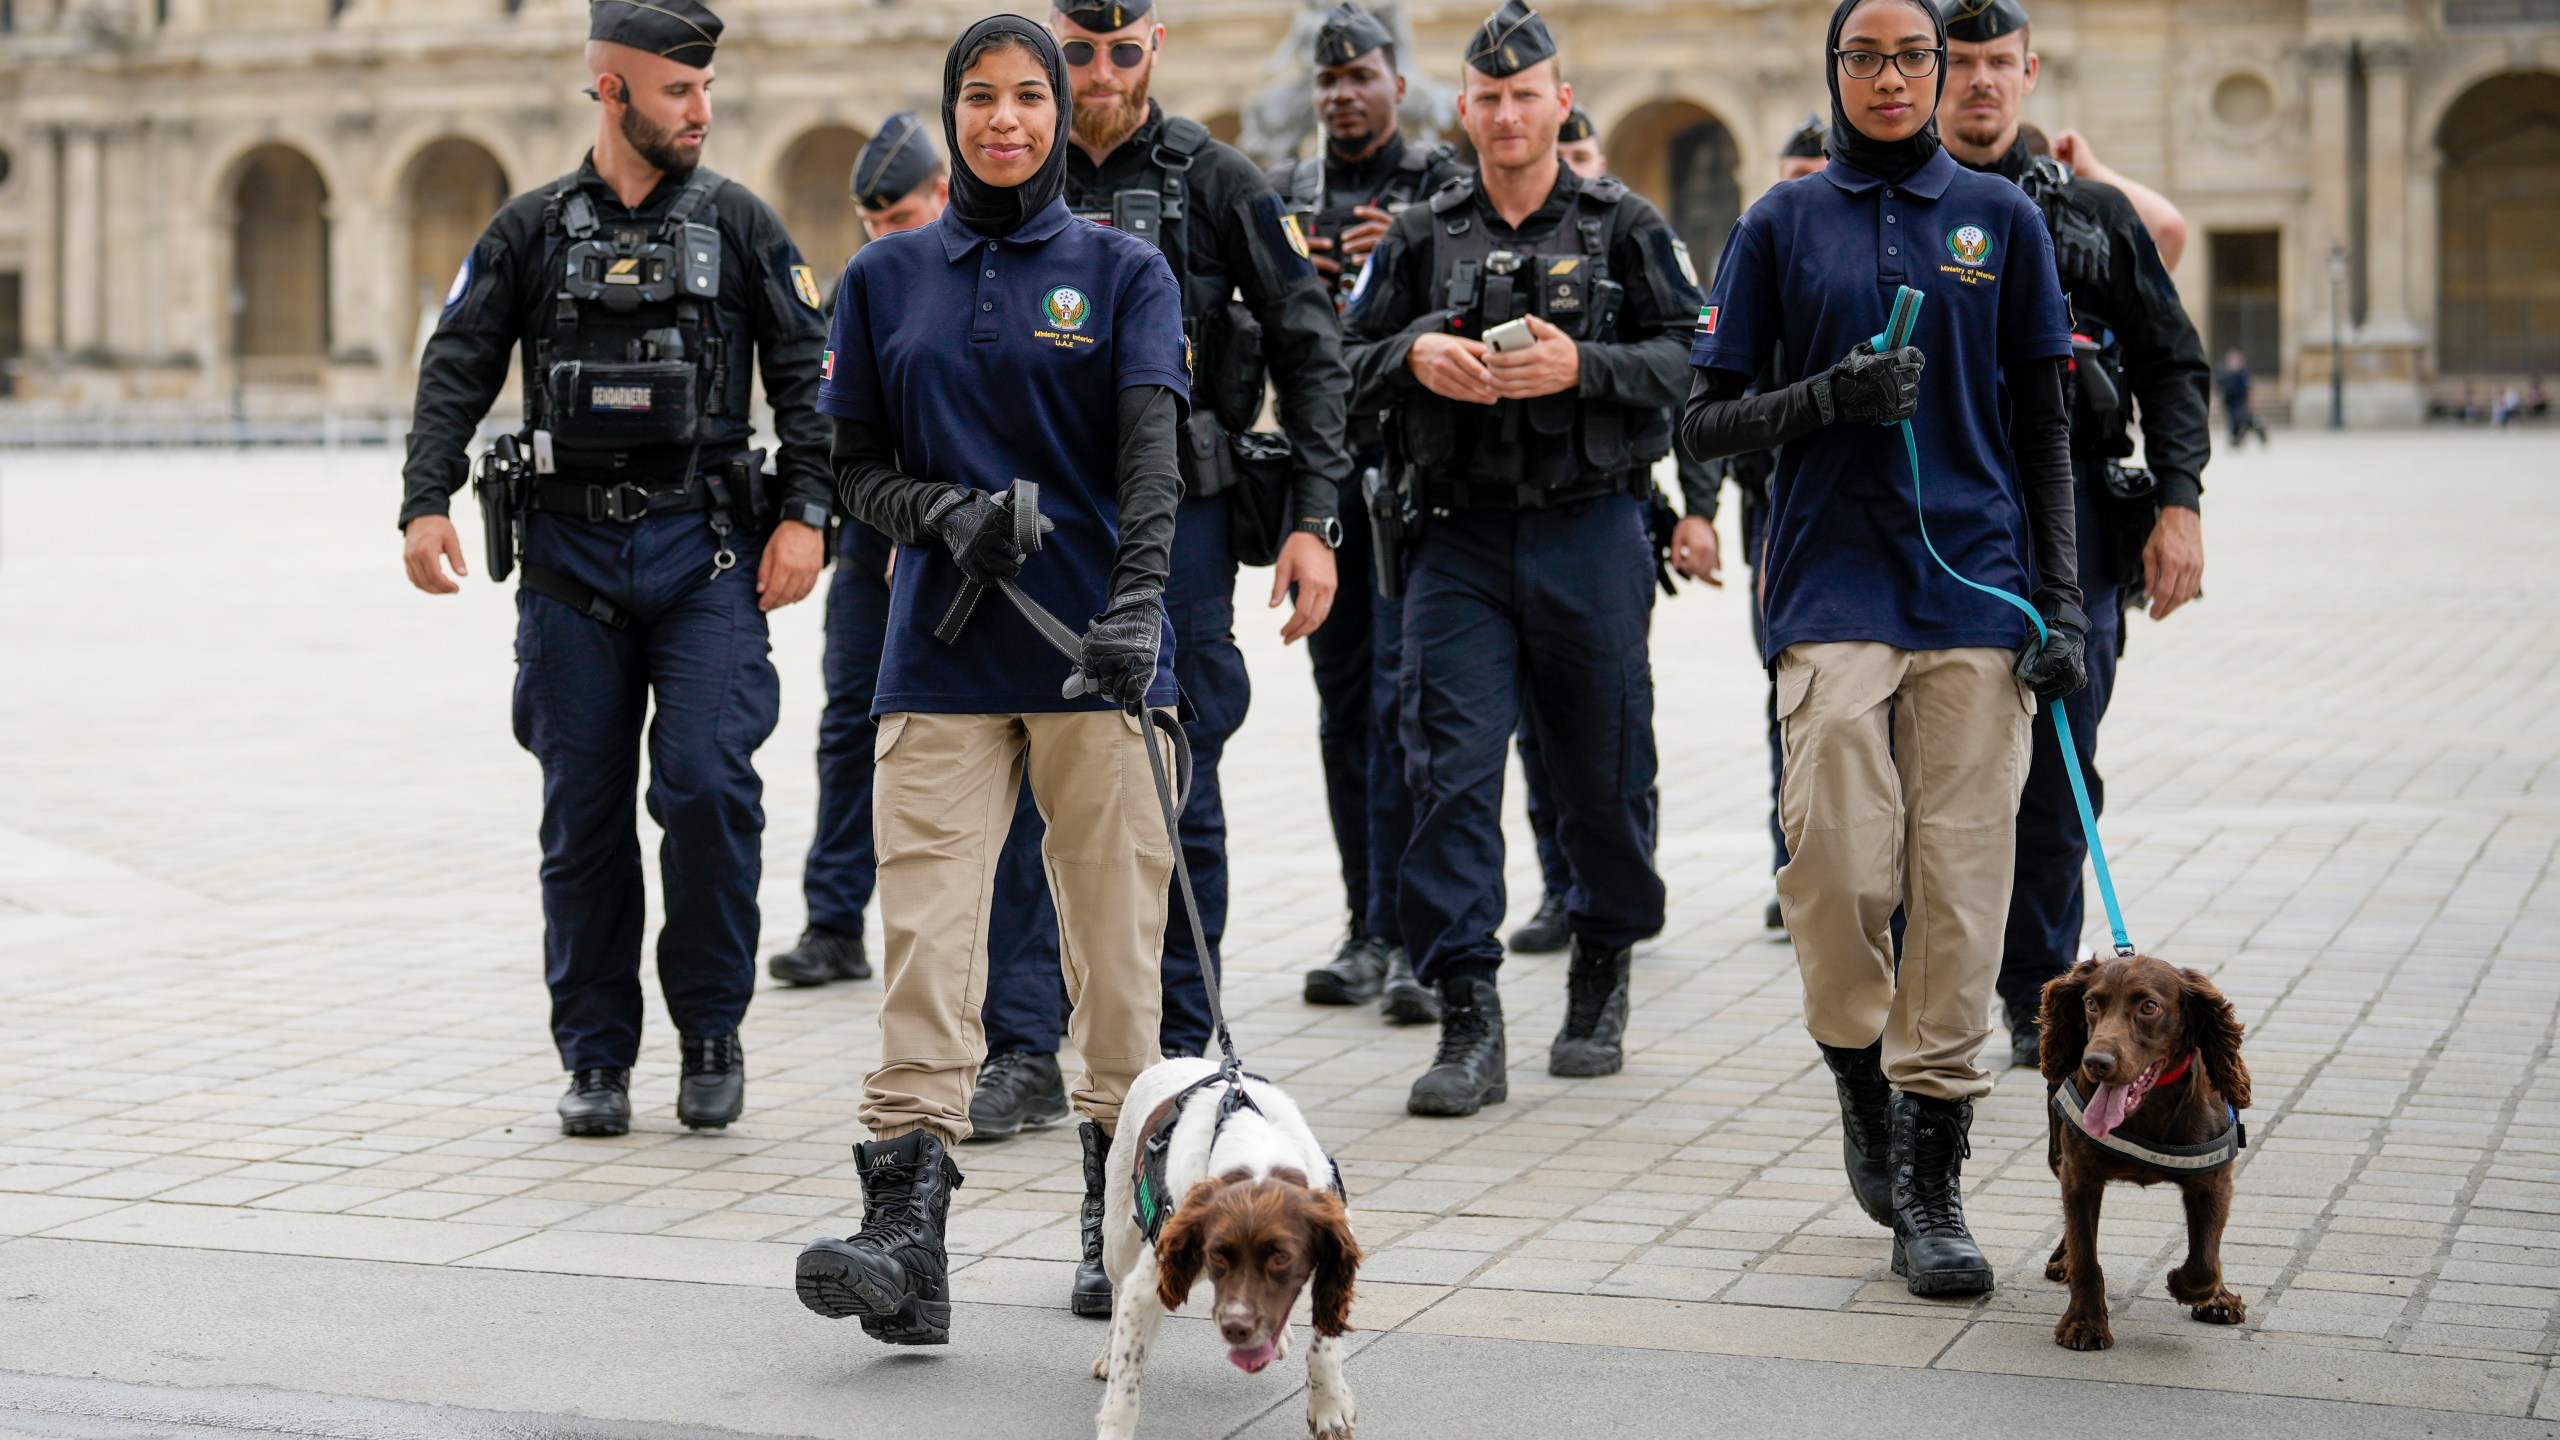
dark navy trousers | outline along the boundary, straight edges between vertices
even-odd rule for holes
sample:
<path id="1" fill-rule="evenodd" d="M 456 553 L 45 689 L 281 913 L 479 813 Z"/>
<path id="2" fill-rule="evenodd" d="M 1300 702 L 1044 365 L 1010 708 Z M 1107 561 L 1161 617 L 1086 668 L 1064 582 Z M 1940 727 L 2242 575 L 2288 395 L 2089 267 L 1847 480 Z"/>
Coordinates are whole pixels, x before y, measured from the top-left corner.
<path id="1" fill-rule="evenodd" d="M 1373 724 L 1368 774 L 1366 933 L 1397 946 L 1405 943 L 1400 907 L 1400 873 L 1414 825 L 1414 801 L 1408 778 L 1401 726 L 1405 614 L 1405 598 L 1380 595 L 1372 585 L 1369 600 L 1371 671 L 1369 701 Z"/>
<path id="2" fill-rule="evenodd" d="M 751 757 L 776 724 L 779 685 L 755 591 L 760 544 L 737 542 L 735 566 L 714 574 L 715 539 L 701 514 L 659 516 L 624 525 L 537 513 L 526 526 L 525 562 L 565 574 L 595 589 L 630 614 L 629 627 L 616 629 L 529 589 L 519 589 L 514 731 L 544 773 L 540 872 L 553 1032 L 565 1069 L 628 1068 L 638 1057 L 644 1004 L 640 968 L 646 900 L 635 808 L 644 735 L 649 765 L 646 809 L 664 832 L 659 854 L 664 920 L 657 946 L 659 984 L 672 1020 L 685 1035 L 717 1037 L 736 1031 L 752 997 L 759 918 L 761 784 Z"/>
<path id="3" fill-rule="evenodd" d="M 1379 707 L 1373 703 L 1375 661 L 1372 554 L 1373 539 L 1360 486 L 1356 480 L 1339 488 L 1343 533 L 1336 557 L 1339 586 L 1329 618 L 1306 641 L 1319 701 L 1319 743 L 1326 784 L 1329 814 L 1341 867 L 1347 909 L 1354 929 L 1371 934 L 1371 815 L 1377 803 L 1372 775 L 1380 728 Z"/>
<path id="4" fill-rule="evenodd" d="M 889 587 L 870 562 L 855 555 L 855 528 L 845 528 L 826 602 L 824 674 L 828 698 L 819 729 L 817 827 L 804 868 L 803 889 L 811 924 L 859 935 L 876 880 L 872 809 L 872 782 L 877 729 L 871 715 L 888 618 Z M 1045 829 L 1025 783 L 998 867 L 989 931 L 989 991 L 982 1015 L 990 1053 L 1053 1053 L 1060 1045 L 1066 1003 L 1056 917 L 1039 850 Z"/>
<path id="5" fill-rule="evenodd" d="M 2067 971 L 2077 958 L 2085 919 L 2083 874 L 2087 845 L 2053 723 L 2041 714 L 2034 723 L 2031 769 L 2020 803 L 2012 896 L 1997 990 L 2005 1004 L 2035 1009 L 2045 983 Z M 2097 534 L 2100 521 L 2085 487 L 2079 487 L 2078 533 L 2086 538 L 2081 549 L 2080 580 L 2092 629 L 2087 641 L 2088 686 L 2063 702 L 2095 811 L 2104 814 L 2104 786 L 2095 764 L 2098 729 L 2108 707 L 2125 640 L 2120 590 L 2106 581 Z"/>
<path id="6" fill-rule="evenodd" d="M 1405 607 L 1402 733 L 1416 817 L 1403 867 L 1399 902 L 1405 939 L 1426 984 L 1464 974 L 1490 978 L 1504 954 L 1496 932 L 1505 911 L 1500 805 L 1507 753 L 1525 708 L 1535 722 L 1556 804 L 1559 842 L 1577 882 L 1567 900 L 1573 933 L 1612 950 L 1655 935 L 1663 926 L 1665 891 L 1651 861 L 1649 794 L 1656 778 L 1648 636 L 1655 581 L 1642 501 L 1614 496 L 1533 512 L 1465 512 L 1433 518 L 1414 559 Z"/>

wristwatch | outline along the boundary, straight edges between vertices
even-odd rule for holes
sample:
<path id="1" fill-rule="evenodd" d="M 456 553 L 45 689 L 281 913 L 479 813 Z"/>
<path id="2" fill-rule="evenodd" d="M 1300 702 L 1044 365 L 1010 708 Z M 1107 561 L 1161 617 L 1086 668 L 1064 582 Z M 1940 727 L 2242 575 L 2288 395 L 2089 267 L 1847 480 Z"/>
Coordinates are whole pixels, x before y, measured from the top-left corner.
<path id="1" fill-rule="evenodd" d="M 828 506 L 810 502 L 804 502 L 799 504 L 786 506 L 782 518 L 797 521 L 823 533 L 829 528 L 832 512 Z"/>
<path id="2" fill-rule="evenodd" d="M 1316 535 L 1329 550 L 1337 550 L 1342 540 L 1343 531 L 1338 519 L 1333 517 L 1303 518 L 1296 522 L 1293 532 Z"/>

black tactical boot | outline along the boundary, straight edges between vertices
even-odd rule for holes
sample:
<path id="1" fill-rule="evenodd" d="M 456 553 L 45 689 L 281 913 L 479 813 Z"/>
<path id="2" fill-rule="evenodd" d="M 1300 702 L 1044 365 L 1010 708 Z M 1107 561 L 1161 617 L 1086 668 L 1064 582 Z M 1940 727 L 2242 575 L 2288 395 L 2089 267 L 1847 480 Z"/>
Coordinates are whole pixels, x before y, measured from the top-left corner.
<path id="1" fill-rule="evenodd" d="M 729 1035 L 709 1038 L 683 1037 L 681 1041 L 681 1074 L 677 1110 L 678 1119 L 691 1129 L 719 1129 L 738 1119 L 742 1112 L 745 1080 L 742 1045 L 734 1032 Z"/>
<path id="2" fill-rule="evenodd" d="M 1544 895 L 1539 909 L 1531 919 L 1512 931 L 1507 940 L 1508 948 L 1515 953 L 1530 954 L 1554 953 L 1563 950 L 1573 938 L 1567 921 L 1565 897 L 1561 893 L 1550 892 Z"/>
<path id="3" fill-rule="evenodd" d="M 813 1240 L 799 1255 L 795 1268 L 796 1293 L 807 1308 L 827 1318 L 861 1317 L 864 1332 L 887 1344 L 947 1345 L 950 1321 L 946 1228 L 951 1195 L 963 1180 L 937 1133 L 918 1129 L 896 1139 L 858 1144 L 854 1152 L 865 1200 L 862 1229 L 848 1240 Z"/>
<path id="4" fill-rule="evenodd" d="M 1432 1067 L 1411 1086 L 1407 1109 L 1414 1115 L 1455 1117 L 1474 1114 L 1485 1105 L 1507 1100 L 1507 1055 L 1499 995 L 1493 980 L 1460 977 L 1444 980 L 1439 988 L 1442 1004 L 1441 1035 Z"/>
<path id="5" fill-rule="evenodd" d="M 1391 1024 L 1402 1026 L 1438 1023 L 1442 1013 L 1440 996 L 1416 977 L 1408 952 L 1400 945 L 1387 948 L 1382 1016 Z"/>
<path id="6" fill-rule="evenodd" d="M 990 1056 L 981 1067 L 969 1107 L 972 1142 L 1012 1138 L 1026 1128 L 1043 1129 L 1064 1119 L 1070 1110 L 1060 1067 L 1054 1054 L 1008 1052 Z"/>
<path id="7" fill-rule="evenodd" d="M 1783 932 L 1786 928 L 1781 900 L 1773 896 L 1767 903 L 1764 912 L 1764 929 Z"/>
<path id="8" fill-rule="evenodd" d="M 1993 1288 L 1993 1270 L 1967 1229 L 1961 1198 L 1960 1161 L 1969 1155 L 1970 1102 L 1945 1102 L 1896 1090 L 1891 1097 L 1893 1272 L 1905 1276 L 1908 1292 L 1917 1295 L 1966 1295 L 1986 1293 Z"/>
<path id="9" fill-rule="evenodd" d="M 1374 937 L 1362 933 L 1355 927 L 1344 941 L 1333 960 L 1305 975 L 1303 997 L 1306 1003 L 1333 1006 L 1357 1006 L 1377 998 L 1384 984 L 1387 962 L 1387 947 Z"/>
<path id="10" fill-rule="evenodd" d="M 627 1135 L 631 1116 L 628 1089 L 630 1070 L 625 1069 L 582 1069 L 574 1071 L 567 1089 L 557 1107 L 564 1135 L 575 1137 L 605 1137 Z"/>
<path id="11" fill-rule="evenodd" d="M 1823 1058 L 1833 1074 L 1841 1111 L 1844 1167 L 1854 1196 L 1867 1216 L 1880 1226 L 1892 1227 L 1891 1112 L 1892 1093 L 1880 1065 L 1881 1043 L 1856 1050 L 1820 1045 Z"/>
<path id="12" fill-rule="evenodd" d="M 873 972 L 866 958 L 862 936 L 813 925 L 805 929 L 794 948 L 770 957 L 767 971 L 776 980 L 795 986 L 818 986 L 839 979 L 860 980 L 870 978 Z"/>
<path id="13" fill-rule="evenodd" d="M 1607 949 L 1575 936 L 1568 975 L 1568 1012 L 1551 1048 L 1549 1074 L 1560 1077 L 1597 1077 L 1617 1073 L 1623 1066 L 1622 1042 L 1627 1018 L 1632 946 Z"/>
<path id="14" fill-rule="evenodd" d="M 2012 1043 L 2010 1062 L 2013 1067 L 2037 1069 L 2040 1065 L 2041 1022 L 2039 1005 L 2022 1006 L 2014 1003 L 2006 1006 L 2006 1017 L 2010 1028 Z"/>
<path id="15" fill-rule="evenodd" d="M 1109 1319 L 1113 1308 L 1113 1287 L 1103 1263 L 1103 1228 L 1108 1158 L 1112 1140 L 1097 1123 L 1087 1119 L 1080 1125 L 1084 1193 L 1080 1209 L 1082 1255 L 1074 1274 L 1071 1296 L 1071 1313 L 1081 1317 Z"/>

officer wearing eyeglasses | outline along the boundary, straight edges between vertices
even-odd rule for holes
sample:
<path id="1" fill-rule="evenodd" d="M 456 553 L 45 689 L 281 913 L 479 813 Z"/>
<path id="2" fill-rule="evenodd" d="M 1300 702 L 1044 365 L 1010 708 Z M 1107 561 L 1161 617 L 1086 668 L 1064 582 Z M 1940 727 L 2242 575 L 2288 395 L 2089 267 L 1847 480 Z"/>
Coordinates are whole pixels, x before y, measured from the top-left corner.
<path id="1" fill-rule="evenodd" d="M 1065 199 L 1078 215 L 1147 238 L 1164 252 L 1183 288 L 1183 324 L 1191 355 L 1192 399 L 1180 445 L 1185 495 L 1179 512 L 1166 603 L 1175 632 L 1175 661 L 1197 770 L 1179 828 L 1211 951 L 1224 935 L 1228 885 L 1218 766 L 1223 747 L 1243 721 L 1250 695 L 1245 668 L 1232 636 L 1237 560 L 1229 535 L 1249 431 L 1263 404 L 1266 366 L 1289 451 L 1289 532 L 1278 548 L 1270 600 L 1275 608 L 1295 595 L 1281 638 L 1294 643 L 1324 624 L 1337 590 L 1338 491 L 1350 473 L 1344 442 L 1347 383 L 1331 294 L 1312 264 L 1301 229 L 1252 163 L 1192 119 L 1165 115 L 1147 92 L 1167 34 L 1148 0 L 1066 0 L 1051 16 L 1075 97 Z M 1211 1034 L 1200 972 L 1185 926 L 1174 925 L 1165 938 L 1163 1040 L 1167 1052 L 1200 1054 Z"/>

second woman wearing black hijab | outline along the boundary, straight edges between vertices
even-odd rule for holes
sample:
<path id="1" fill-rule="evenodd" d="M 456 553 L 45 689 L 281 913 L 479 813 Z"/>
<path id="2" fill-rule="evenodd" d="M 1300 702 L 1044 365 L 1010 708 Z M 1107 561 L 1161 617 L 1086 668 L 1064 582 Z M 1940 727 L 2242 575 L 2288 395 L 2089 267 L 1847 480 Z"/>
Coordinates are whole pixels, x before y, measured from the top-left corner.
<path id="1" fill-rule="evenodd" d="M 1894 1231 L 1893 1266 L 1915 1294 L 1988 1291 L 1993 1272 L 1964 1222 L 1959 1176 L 1974 1100 L 1992 1086 L 1982 1065 L 2013 873 L 2015 820 L 2036 704 L 2077 690 L 2084 670 L 2061 367 L 2072 346 L 2048 236 L 2036 207 L 2010 182 L 1966 171 L 1940 150 L 1934 122 L 1946 41 L 1936 9 L 1917 0 L 1843 0 L 1830 24 L 1826 62 L 1834 105 L 1823 171 L 1772 188 L 1735 227 L 1697 327 L 1684 439 L 1698 459 L 1781 446 L 1757 571 L 1785 754 L 1780 807 L 1788 858 L 1777 884 L 1805 986 L 1807 1025 L 1838 1081 L 1850 1186 L 1868 1215 Z M 2056 640 L 2040 648 L 2019 612 L 1940 571 L 1930 543 L 1967 578 L 2033 598 Z M 1906 284 L 1927 296 L 1910 349 L 1871 350 Z M 1898 420 L 1912 422 L 1927 518 L 1921 529 Z M 1775 357 L 1779 384 L 1754 397 L 1742 391 Z M 1889 922 L 1898 908 L 1908 918 L 1898 965 Z"/>
<path id="2" fill-rule="evenodd" d="M 968 1103 L 985 1044 L 981 1020 L 991 882 L 1024 774 L 1048 826 L 1043 852 L 1059 920 L 1074 1043 L 1085 1064 L 1071 1097 L 1086 1123 L 1086 1248 L 1099 1277 L 1100 1163 L 1129 1083 L 1158 1056 L 1160 952 L 1173 854 L 1153 792 L 1138 709 L 1176 699 L 1162 597 L 1179 486 L 1173 435 L 1188 392 L 1178 290 L 1163 257 L 1144 240 L 1074 220 L 1062 202 L 1067 76 L 1053 39 L 1029 20 L 999 15 L 969 28 L 947 57 L 942 120 L 953 161 L 950 206 L 940 221 L 867 244 L 847 267 L 838 296 L 818 408 L 835 418 L 834 468 L 846 509 L 900 543 L 878 689 L 875 806 L 884 961 L 882 1052 L 858 1111 L 874 1139 L 855 1147 L 866 1217 L 853 1238 L 813 1242 L 797 1261 L 797 1293 L 818 1314 L 861 1317 L 866 1333 L 891 1344 L 947 1344 L 950 1314 L 944 1228 L 958 1173 L 948 1149 L 969 1134 Z M 1058 616 L 1093 615 L 1079 663 L 1099 697 L 1061 699 L 1068 667 L 1010 605 L 982 603 L 954 645 L 931 633 L 964 582 L 1008 579 Z M 1028 563 L 996 498 L 1016 478 L 1038 482 L 1040 513 L 1056 527 Z"/>

